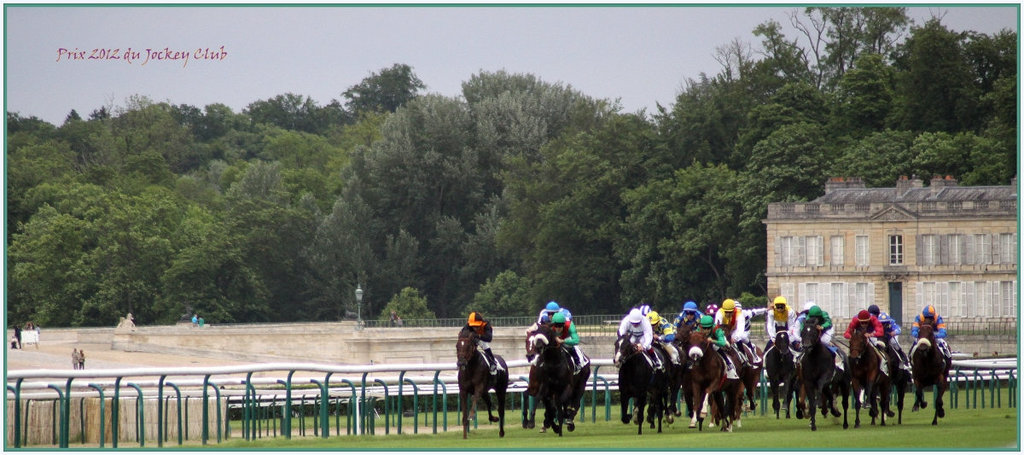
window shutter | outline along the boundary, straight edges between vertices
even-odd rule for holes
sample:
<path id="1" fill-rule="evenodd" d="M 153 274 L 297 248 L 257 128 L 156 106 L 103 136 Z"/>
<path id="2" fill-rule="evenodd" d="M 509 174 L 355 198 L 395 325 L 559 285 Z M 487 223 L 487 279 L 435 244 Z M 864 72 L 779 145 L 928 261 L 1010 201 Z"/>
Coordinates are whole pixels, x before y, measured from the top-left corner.
<path id="1" fill-rule="evenodd" d="M 963 235 L 961 238 L 963 242 L 963 249 L 964 253 L 963 260 L 963 264 L 968 265 L 972 265 L 976 263 L 975 261 L 974 242 L 973 236 L 967 235 Z"/>
<path id="2" fill-rule="evenodd" d="M 924 245 L 923 236 L 919 234 L 916 237 L 916 265 L 920 266 L 925 264 L 924 257 Z"/>
<path id="3" fill-rule="evenodd" d="M 796 237 L 797 247 L 797 252 L 796 265 L 801 266 L 807 266 L 806 255 L 806 238 L 803 236 Z"/>
<path id="4" fill-rule="evenodd" d="M 999 234 L 995 234 L 991 236 L 992 240 L 991 244 L 992 258 L 992 264 L 1001 264 L 1000 257 L 1001 243 Z"/>
<path id="5" fill-rule="evenodd" d="M 939 256 L 939 263 L 945 265 L 951 263 L 949 256 L 949 235 L 943 235 L 939 237 L 939 248 L 940 252 Z"/>
<path id="6" fill-rule="evenodd" d="M 774 247 L 774 264 L 775 268 L 779 268 L 783 266 L 781 259 L 781 243 L 782 241 L 781 237 L 776 237 Z"/>

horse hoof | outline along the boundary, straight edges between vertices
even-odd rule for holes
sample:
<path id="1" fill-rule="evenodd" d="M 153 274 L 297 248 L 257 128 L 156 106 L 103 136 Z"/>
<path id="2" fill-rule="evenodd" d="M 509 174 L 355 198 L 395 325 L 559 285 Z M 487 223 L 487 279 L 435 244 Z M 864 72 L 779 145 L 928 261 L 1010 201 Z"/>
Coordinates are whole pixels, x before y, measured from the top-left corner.
<path id="1" fill-rule="evenodd" d="M 891 410 L 887 410 L 886 412 L 886 416 L 890 418 L 895 417 L 896 413 L 895 412 Z"/>
<path id="2" fill-rule="evenodd" d="M 495 423 L 499 422 L 499 419 L 500 418 L 491 416 L 490 418 L 489 416 L 489 421 L 493 423 Z"/>
<path id="3" fill-rule="evenodd" d="M 674 412 L 674 414 L 676 417 L 680 417 L 682 415 L 681 411 L 678 411 L 678 410 Z"/>
<path id="4" fill-rule="evenodd" d="M 575 428 L 574 422 L 571 422 L 571 421 L 566 424 L 567 429 L 569 432 L 573 432 Z"/>
<path id="5" fill-rule="evenodd" d="M 546 427 L 542 427 L 539 431 L 539 433 L 545 433 L 547 432 L 547 428 Z"/>
<path id="6" fill-rule="evenodd" d="M 920 404 L 920 408 L 923 409 L 927 408 L 927 402 L 923 402 Z"/>
<path id="7" fill-rule="evenodd" d="M 696 428 L 697 425 L 694 423 L 690 423 L 687 427 L 691 429 Z"/>
<path id="8" fill-rule="evenodd" d="M 943 408 L 938 408 L 936 413 L 939 418 L 943 418 L 945 417 L 945 413 Z"/>
<path id="9" fill-rule="evenodd" d="M 666 421 L 669 425 L 670 424 L 674 423 L 674 416 L 671 414 L 667 414 L 666 417 Z"/>
<path id="10" fill-rule="evenodd" d="M 844 429 L 848 429 L 848 423 L 845 423 L 844 421 L 843 427 Z"/>

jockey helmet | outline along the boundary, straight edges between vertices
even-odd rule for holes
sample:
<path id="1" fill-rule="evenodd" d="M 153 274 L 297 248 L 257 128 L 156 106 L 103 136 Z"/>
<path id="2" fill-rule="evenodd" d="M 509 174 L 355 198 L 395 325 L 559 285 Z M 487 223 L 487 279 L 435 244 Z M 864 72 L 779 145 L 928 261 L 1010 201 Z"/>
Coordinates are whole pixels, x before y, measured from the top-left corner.
<path id="1" fill-rule="evenodd" d="M 812 305 L 808 311 L 808 316 L 811 317 L 815 317 L 819 318 L 823 317 L 823 312 L 821 308 L 816 305 Z"/>
<path id="2" fill-rule="evenodd" d="M 688 301 L 684 303 L 683 308 L 685 310 L 689 309 L 690 310 L 697 310 L 698 308 L 697 304 L 693 301 Z"/>
<path id="3" fill-rule="evenodd" d="M 709 304 L 706 308 L 706 313 L 709 315 L 714 315 L 719 310 L 718 306 L 712 303 L 713 304 Z"/>
<path id="4" fill-rule="evenodd" d="M 478 327 L 483 325 L 484 323 L 483 315 L 478 312 L 471 312 L 468 321 L 468 325 L 472 327 Z"/>
<path id="5" fill-rule="evenodd" d="M 642 316 L 646 316 L 651 310 L 651 306 L 645 303 L 643 303 L 638 307 Z"/>
<path id="6" fill-rule="evenodd" d="M 742 310 L 742 304 L 740 301 L 736 300 L 735 303 L 735 308 L 741 310 Z"/>
<path id="7" fill-rule="evenodd" d="M 549 301 L 545 307 L 545 311 L 552 312 L 556 312 L 560 310 L 560 307 L 558 303 L 554 301 Z"/>
<path id="8" fill-rule="evenodd" d="M 652 326 L 658 322 L 659 320 L 660 322 L 660 316 L 657 312 L 652 310 L 647 315 L 648 320 L 651 322 Z"/>
<path id="9" fill-rule="evenodd" d="M 712 327 L 714 323 L 714 319 L 709 315 L 703 315 L 700 320 L 700 323 L 701 327 L 706 328 L 710 328 Z"/>
<path id="10" fill-rule="evenodd" d="M 725 313 L 730 313 L 734 312 L 736 306 L 736 302 L 732 299 L 726 299 L 723 303 L 721 307 L 721 311 Z"/>
<path id="11" fill-rule="evenodd" d="M 803 308 L 803 311 L 809 311 L 813 306 L 814 308 L 815 304 L 813 301 L 809 301 L 807 302 L 806 302 Z"/>
<path id="12" fill-rule="evenodd" d="M 565 320 L 571 321 L 572 320 L 572 316 L 571 312 L 567 309 L 563 307 L 560 311 L 560 315 L 561 314 L 564 316 Z"/>
<path id="13" fill-rule="evenodd" d="M 862 323 L 869 322 L 871 318 L 871 315 L 868 310 L 860 310 L 857 317 L 858 321 Z"/>
<path id="14" fill-rule="evenodd" d="M 630 311 L 627 317 L 628 322 L 632 324 L 640 324 L 643 318 L 640 309 L 635 308 Z"/>
<path id="15" fill-rule="evenodd" d="M 922 316 L 926 318 L 934 318 L 936 314 L 936 312 L 933 306 L 932 305 L 928 305 L 923 309 L 922 314 Z"/>
<path id="16" fill-rule="evenodd" d="M 880 315 L 880 310 L 878 306 L 874 304 L 873 304 L 869 306 L 867 310 L 871 315 L 875 315 L 876 317 Z"/>
<path id="17" fill-rule="evenodd" d="M 777 307 L 781 307 L 779 308 L 785 307 L 788 303 L 785 297 L 783 296 L 779 296 L 774 299 L 773 304 Z"/>
<path id="18" fill-rule="evenodd" d="M 566 318 L 564 314 L 560 312 L 554 314 L 551 319 L 551 323 L 553 324 L 560 325 L 564 324 L 566 322 Z"/>

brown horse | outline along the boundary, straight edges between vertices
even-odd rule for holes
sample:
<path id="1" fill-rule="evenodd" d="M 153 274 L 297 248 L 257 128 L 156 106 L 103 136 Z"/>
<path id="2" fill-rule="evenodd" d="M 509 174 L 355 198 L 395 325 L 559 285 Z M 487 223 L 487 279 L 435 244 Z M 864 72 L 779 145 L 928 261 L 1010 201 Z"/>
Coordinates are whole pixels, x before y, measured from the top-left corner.
<path id="1" fill-rule="evenodd" d="M 712 343 L 704 333 L 700 331 L 690 333 L 688 356 L 691 363 L 690 376 L 692 399 L 694 404 L 693 415 L 691 419 L 690 428 L 696 427 L 701 431 L 709 402 L 713 402 L 712 409 L 720 410 L 712 415 L 713 419 L 722 422 L 721 431 L 732 431 L 732 419 L 734 415 L 734 408 L 738 408 L 742 400 L 743 384 L 739 379 L 726 379 L 726 366 L 722 357 L 715 352 Z M 731 356 L 734 365 L 737 360 Z"/>
<path id="2" fill-rule="evenodd" d="M 854 396 L 855 420 L 854 428 L 860 428 L 860 420 L 859 413 L 862 405 L 861 392 L 869 405 L 869 414 L 871 418 L 871 424 L 874 425 L 876 417 L 881 414 L 881 426 L 885 426 L 885 413 L 878 411 L 888 409 L 889 405 L 891 389 L 889 376 L 881 370 L 882 362 L 887 361 L 876 348 L 872 346 L 864 329 L 858 326 L 851 334 L 850 343 L 850 351 L 848 356 Z M 876 399 L 880 401 L 880 406 L 876 406 Z"/>
<path id="3" fill-rule="evenodd" d="M 468 437 L 470 419 L 475 415 L 478 401 L 482 398 L 487 407 L 489 422 L 499 422 L 499 436 L 504 437 L 505 396 L 508 385 L 508 378 L 507 365 L 501 356 L 495 355 L 494 359 L 504 368 L 492 376 L 483 354 L 477 349 L 478 335 L 470 330 L 461 330 L 456 346 L 460 406 L 462 410 L 463 439 Z M 494 417 L 492 413 L 492 407 L 488 391 L 493 389 L 496 394 L 498 417 Z M 472 395 L 472 403 L 468 402 Z"/>
<path id="4" fill-rule="evenodd" d="M 947 382 L 948 366 L 936 343 L 934 335 L 934 329 L 932 325 L 921 323 L 919 329 L 917 344 L 911 350 L 912 377 L 915 389 L 915 401 L 912 411 L 916 411 L 920 408 L 926 408 L 927 404 L 923 397 L 925 387 L 933 386 L 937 387 L 935 398 L 935 414 L 931 425 L 937 425 L 938 419 L 944 417 L 943 401 L 942 397 L 948 386 Z"/>
<path id="5" fill-rule="evenodd" d="M 755 395 L 759 385 L 764 365 L 764 354 L 760 347 L 754 346 L 754 353 L 742 343 L 735 344 L 738 349 L 743 349 L 744 354 L 748 360 L 747 364 L 743 365 L 738 373 L 744 385 L 745 395 L 749 403 L 745 403 L 751 412 L 756 409 L 756 399 Z M 759 360 L 754 364 L 754 354 Z M 742 426 L 737 417 L 737 426 Z M 738 409 L 737 412 L 742 412 L 742 409 Z"/>

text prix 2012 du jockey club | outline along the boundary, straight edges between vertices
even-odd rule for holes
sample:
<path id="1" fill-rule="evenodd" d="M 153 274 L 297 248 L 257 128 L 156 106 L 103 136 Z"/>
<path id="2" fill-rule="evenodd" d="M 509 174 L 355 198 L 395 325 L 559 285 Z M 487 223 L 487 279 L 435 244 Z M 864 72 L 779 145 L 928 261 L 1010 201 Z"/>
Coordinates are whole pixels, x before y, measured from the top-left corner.
<path id="1" fill-rule="evenodd" d="M 135 50 L 131 48 L 122 49 L 118 48 L 94 48 L 90 51 L 76 48 L 73 50 L 58 48 L 57 62 L 79 60 L 122 60 L 129 64 L 140 61 L 142 66 L 151 61 L 183 61 L 183 66 L 187 66 L 189 60 L 224 60 L 228 54 L 223 45 L 218 48 L 197 48 L 194 52 L 172 50 L 168 47 L 161 49 L 147 48 L 143 50 Z"/>

